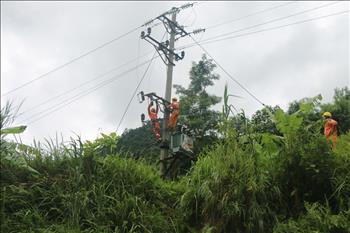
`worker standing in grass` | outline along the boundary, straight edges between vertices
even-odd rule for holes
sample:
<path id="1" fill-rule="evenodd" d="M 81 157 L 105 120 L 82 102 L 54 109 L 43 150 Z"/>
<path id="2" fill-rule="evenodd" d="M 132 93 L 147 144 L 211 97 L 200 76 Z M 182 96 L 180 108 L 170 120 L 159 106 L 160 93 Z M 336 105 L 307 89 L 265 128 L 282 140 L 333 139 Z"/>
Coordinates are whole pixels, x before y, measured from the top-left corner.
<path id="1" fill-rule="evenodd" d="M 333 118 L 332 120 L 332 115 L 330 112 L 325 112 L 323 115 L 324 120 L 325 118 L 324 132 L 324 136 L 325 134 L 326 138 L 332 141 L 332 146 L 334 149 L 336 145 L 337 135 L 337 127 L 338 123 Z"/>
<path id="2" fill-rule="evenodd" d="M 174 130 L 176 126 L 178 116 L 179 116 L 180 111 L 179 106 L 179 102 L 178 102 L 176 97 L 172 98 L 172 103 L 167 107 L 169 108 L 171 113 L 169 118 L 168 127 L 170 130 Z"/>
<path id="3" fill-rule="evenodd" d="M 158 120 L 158 116 L 157 116 L 159 109 L 157 104 L 156 109 L 153 106 L 153 102 L 151 102 L 148 107 L 148 111 L 149 117 L 152 123 L 153 131 L 154 132 L 157 139 L 157 140 L 161 140 L 160 131 L 160 125 Z"/>

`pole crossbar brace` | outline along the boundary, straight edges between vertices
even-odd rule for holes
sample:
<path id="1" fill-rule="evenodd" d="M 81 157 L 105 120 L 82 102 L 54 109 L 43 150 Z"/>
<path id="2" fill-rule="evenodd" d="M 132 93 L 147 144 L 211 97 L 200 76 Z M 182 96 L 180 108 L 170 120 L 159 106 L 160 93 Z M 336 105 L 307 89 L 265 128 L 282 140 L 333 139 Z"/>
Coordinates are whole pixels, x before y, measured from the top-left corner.
<path id="1" fill-rule="evenodd" d="M 161 42 L 158 41 L 150 35 L 152 30 L 149 26 L 149 28 L 147 28 L 147 35 L 143 30 L 141 33 L 141 38 L 146 40 L 148 42 L 153 46 L 154 46 L 160 56 L 165 64 L 168 65 L 170 64 L 174 66 L 176 65 L 171 61 L 170 56 L 174 56 L 176 62 L 177 61 L 181 60 L 185 57 L 185 52 L 181 50 L 180 56 L 179 54 L 174 52 L 174 49 L 167 48 L 169 47 L 169 41 Z M 175 41 L 182 37 L 190 35 L 190 33 L 186 32 L 183 28 L 183 27 L 178 24 L 167 17 L 166 17 L 164 13 L 163 15 L 157 17 L 156 19 L 160 20 L 164 25 L 168 33 L 176 35 L 180 35 L 175 39 Z M 167 63 L 161 54 L 159 52 L 159 51 L 163 52 L 164 55 L 167 61 Z"/>

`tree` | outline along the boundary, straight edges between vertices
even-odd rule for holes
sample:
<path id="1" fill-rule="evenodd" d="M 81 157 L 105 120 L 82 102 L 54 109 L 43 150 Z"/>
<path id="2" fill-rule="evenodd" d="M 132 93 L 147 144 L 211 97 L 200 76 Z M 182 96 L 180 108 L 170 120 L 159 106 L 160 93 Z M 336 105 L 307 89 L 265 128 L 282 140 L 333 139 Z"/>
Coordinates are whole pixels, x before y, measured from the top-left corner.
<path id="1" fill-rule="evenodd" d="M 290 103 L 287 113 L 292 114 L 300 110 L 300 106 L 306 103 L 310 103 L 315 102 L 315 108 L 304 117 L 305 120 L 311 122 L 315 122 L 322 119 L 322 114 L 327 111 L 332 113 L 332 118 L 338 121 L 339 131 L 340 134 L 344 134 L 350 130 L 350 91 L 347 86 L 343 88 L 336 88 L 334 92 L 333 101 L 334 102 L 322 104 L 319 102 L 322 98 L 321 95 L 311 98 L 304 98 L 300 100 Z"/>
<path id="2" fill-rule="evenodd" d="M 290 102 L 287 112 L 290 115 L 302 110 L 301 107 L 302 106 L 310 108 L 310 111 L 307 111 L 307 113 L 301 113 L 305 115 L 303 115 L 304 120 L 310 123 L 315 122 L 321 119 L 321 105 L 320 101 L 322 100 L 322 96 L 320 94 L 314 97 L 307 97 L 301 99 L 301 100 Z M 313 105 L 313 107 L 310 106 Z"/>
<path id="3" fill-rule="evenodd" d="M 180 111 L 179 124 L 185 124 L 197 132 L 200 139 L 196 141 L 196 147 L 199 148 L 216 138 L 216 128 L 220 118 L 220 112 L 209 109 L 221 101 L 221 97 L 209 94 L 206 89 L 210 86 L 214 86 L 214 80 L 219 80 L 219 75 L 214 73 L 213 72 L 216 67 L 212 60 L 203 55 L 201 60 L 197 63 L 193 61 L 190 73 L 190 83 L 187 89 L 179 85 L 173 85 L 180 97 Z"/>
<path id="4" fill-rule="evenodd" d="M 117 153 L 116 146 L 120 137 L 115 133 L 117 132 L 113 132 L 108 135 L 103 133 L 100 133 L 102 137 L 98 138 L 97 139 L 93 141 L 89 141 L 89 140 L 84 143 L 84 151 L 86 155 L 95 155 L 102 156 L 113 155 Z"/>
<path id="5" fill-rule="evenodd" d="M 267 106 L 262 109 L 255 112 L 252 116 L 251 123 L 253 124 L 253 128 L 255 132 L 260 133 L 267 133 L 278 134 L 278 131 L 276 125 L 272 120 L 271 118 L 271 114 L 275 114 L 277 109 L 281 109 L 280 108 L 277 104 L 275 107 Z"/>
<path id="6" fill-rule="evenodd" d="M 148 163 L 155 164 L 159 161 L 159 155 L 160 151 L 159 146 L 156 141 L 154 134 L 151 129 L 151 123 L 147 122 L 146 126 L 139 127 L 135 129 L 126 129 L 120 137 L 120 138 L 116 143 L 116 150 L 122 154 L 126 153 L 124 152 L 130 153 L 131 156 L 136 159 L 141 158 L 148 162 Z"/>

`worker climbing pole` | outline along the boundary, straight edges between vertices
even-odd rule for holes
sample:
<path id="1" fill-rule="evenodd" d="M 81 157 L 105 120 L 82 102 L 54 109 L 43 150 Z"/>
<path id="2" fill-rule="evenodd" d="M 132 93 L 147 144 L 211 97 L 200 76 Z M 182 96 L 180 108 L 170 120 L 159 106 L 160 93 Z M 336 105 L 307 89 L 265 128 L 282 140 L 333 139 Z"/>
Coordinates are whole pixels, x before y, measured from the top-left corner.
<path id="1" fill-rule="evenodd" d="M 151 101 L 148 106 L 148 114 L 150 119 L 152 123 L 152 125 L 153 131 L 157 139 L 157 140 L 161 140 L 160 129 L 160 125 L 158 120 L 158 116 L 159 106 L 160 105 L 156 104 L 156 108 L 153 107 L 154 103 L 155 102 Z"/>
<path id="2" fill-rule="evenodd" d="M 177 120 L 180 113 L 180 109 L 179 102 L 178 102 L 176 97 L 174 97 L 173 99 L 172 97 L 172 102 L 168 107 L 170 112 L 170 116 L 168 124 L 168 129 L 172 131 L 174 131 L 176 127 Z"/>

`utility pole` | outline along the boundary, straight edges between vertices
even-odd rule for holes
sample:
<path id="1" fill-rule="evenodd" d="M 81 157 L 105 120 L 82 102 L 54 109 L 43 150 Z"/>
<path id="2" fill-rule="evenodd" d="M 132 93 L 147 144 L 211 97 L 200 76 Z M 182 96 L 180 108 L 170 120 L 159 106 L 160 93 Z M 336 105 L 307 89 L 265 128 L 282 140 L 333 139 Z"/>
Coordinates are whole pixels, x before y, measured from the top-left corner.
<path id="1" fill-rule="evenodd" d="M 184 5 L 180 7 L 174 7 L 170 10 L 152 20 L 149 21 L 142 26 L 146 26 L 153 23 L 156 19 L 162 22 L 168 34 L 170 34 L 170 41 L 160 42 L 158 41 L 151 36 L 151 27 L 147 27 L 147 32 L 141 31 L 141 38 L 145 40 L 152 44 L 167 67 L 167 75 L 165 95 L 165 101 L 171 103 L 172 78 L 173 76 L 173 67 L 175 66 L 174 61 L 178 61 L 183 59 L 185 54 L 182 50 L 180 54 L 175 53 L 175 42 L 182 37 L 190 35 L 190 33 L 187 33 L 182 26 L 178 25 L 176 21 L 176 15 L 183 9 L 194 6 L 192 2 Z M 160 157 L 160 173 L 161 177 L 165 178 L 165 173 L 167 169 L 166 161 L 168 157 L 169 151 L 170 134 L 167 126 L 170 113 L 168 109 L 164 108 L 164 113 L 162 135 L 162 139 Z M 198 33 L 198 29 L 192 32 L 194 34 Z M 168 18 L 167 15 L 171 15 L 171 19 Z"/>
<path id="2" fill-rule="evenodd" d="M 173 68 L 174 64 L 173 63 L 174 57 L 173 53 L 168 53 L 169 57 L 169 61 L 167 65 L 167 78 L 166 82 L 165 99 L 169 102 L 171 102 L 172 79 L 173 73 Z M 170 140 L 169 130 L 168 132 L 167 127 L 169 116 L 169 111 L 165 108 L 163 121 L 162 138 L 162 144 L 164 145 L 168 145 Z M 164 177 L 166 169 L 165 160 L 168 156 L 168 147 L 162 147 L 160 153 L 160 171 L 161 177 Z M 176 31 L 171 27 L 169 46 L 170 51 L 174 51 L 175 37 L 175 35 Z M 175 23 L 176 25 L 176 16 L 177 12 L 175 10 L 172 14 L 171 21 Z"/>

